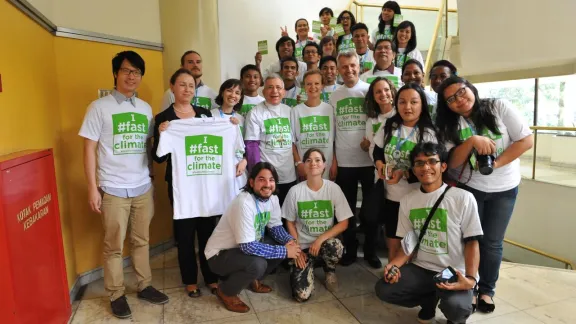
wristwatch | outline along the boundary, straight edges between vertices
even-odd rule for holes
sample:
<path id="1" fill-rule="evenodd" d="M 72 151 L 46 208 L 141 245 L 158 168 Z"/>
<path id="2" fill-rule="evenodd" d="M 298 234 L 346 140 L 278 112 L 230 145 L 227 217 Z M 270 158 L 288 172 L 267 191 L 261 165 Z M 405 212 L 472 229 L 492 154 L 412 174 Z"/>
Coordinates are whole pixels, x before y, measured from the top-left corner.
<path id="1" fill-rule="evenodd" d="M 295 165 L 293 166 L 298 167 L 298 165 L 302 164 L 304 162 L 300 161 L 298 161 L 293 164 Z"/>

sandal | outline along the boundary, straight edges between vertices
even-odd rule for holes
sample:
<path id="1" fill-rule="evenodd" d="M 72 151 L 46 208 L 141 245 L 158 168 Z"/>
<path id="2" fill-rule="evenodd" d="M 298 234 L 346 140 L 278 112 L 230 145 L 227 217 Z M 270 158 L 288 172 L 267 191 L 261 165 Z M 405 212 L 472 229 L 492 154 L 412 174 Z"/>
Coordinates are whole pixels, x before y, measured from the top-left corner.
<path id="1" fill-rule="evenodd" d="M 193 298 L 197 298 L 202 296 L 202 293 L 200 289 L 198 287 L 197 289 L 190 291 L 186 290 L 187 293 L 189 297 Z"/>
<path id="2" fill-rule="evenodd" d="M 488 303 L 481 298 L 480 299 L 480 295 L 478 298 L 478 303 L 477 308 L 479 312 L 486 313 L 490 313 L 494 312 L 495 309 L 495 305 L 492 297 L 490 297 L 492 304 Z"/>

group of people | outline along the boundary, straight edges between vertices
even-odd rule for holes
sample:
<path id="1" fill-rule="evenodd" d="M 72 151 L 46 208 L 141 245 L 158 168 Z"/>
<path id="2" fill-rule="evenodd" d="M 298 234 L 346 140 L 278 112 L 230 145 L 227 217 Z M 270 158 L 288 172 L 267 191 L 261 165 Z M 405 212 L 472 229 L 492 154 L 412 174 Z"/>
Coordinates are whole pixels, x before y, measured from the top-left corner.
<path id="1" fill-rule="evenodd" d="M 120 52 L 111 60 L 116 90 L 90 104 L 79 134 L 85 139 L 84 151 L 89 200 L 92 210 L 102 214 L 104 230 L 104 278 L 114 316 L 126 318 L 132 315 L 123 291 L 122 248 L 128 228 L 132 245 L 132 259 L 138 282 L 138 297 L 156 304 L 168 303 L 168 296 L 152 287 L 148 250 L 149 224 L 154 213 L 151 162 L 166 163 L 167 192 L 174 210 L 174 232 L 182 281 L 190 298 L 203 295 L 198 285 L 198 257 L 205 284 L 231 312 L 247 312 L 250 308 L 237 296 L 245 287 L 262 294 L 273 290 L 261 280 L 283 262 L 289 267 L 293 299 L 304 303 L 314 292 L 314 267 L 323 266 L 325 287 L 334 293 L 338 288 L 336 265 L 348 266 L 356 261 L 358 253 L 357 231 L 364 231 L 363 259 L 375 269 L 383 266 L 377 255 L 379 229 L 384 225 L 389 260 L 375 288 L 380 300 L 408 307 L 421 306 L 417 319 L 424 324 L 434 320 L 437 302 L 450 323 L 465 323 L 472 311 L 492 312 L 495 308 L 493 298 L 502 256 L 503 237 L 513 210 L 520 180 L 518 157 L 532 146 L 532 132 L 516 110 L 505 100 L 480 98 L 474 85 L 457 75 L 456 67 L 446 60 L 435 62 L 428 74 L 432 91 L 425 90 L 422 56 L 417 52 L 415 26 L 407 21 L 396 24 L 393 16 L 402 14 L 396 1 L 387 1 L 383 7 L 378 30 L 372 33 L 348 11 L 342 11 L 337 20 L 344 28 L 345 35 L 335 38 L 329 23 L 333 13 L 329 7 L 320 10 L 321 34 L 309 37 L 309 24 L 304 18 L 296 21 L 297 44 L 284 29 L 276 45 L 279 60 L 262 70 L 260 53 L 256 53 L 255 63 L 242 67 L 238 79 L 224 80 L 217 93 L 203 83 L 202 57 L 197 51 L 187 51 L 181 58 L 181 68 L 173 74 L 163 100 L 161 112 L 154 117 L 148 104 L 134 95 L 146 71 L 143 59 L 135 51 Z M 363 191 L 361 209 L 356 213 L 358 183 Z"/>

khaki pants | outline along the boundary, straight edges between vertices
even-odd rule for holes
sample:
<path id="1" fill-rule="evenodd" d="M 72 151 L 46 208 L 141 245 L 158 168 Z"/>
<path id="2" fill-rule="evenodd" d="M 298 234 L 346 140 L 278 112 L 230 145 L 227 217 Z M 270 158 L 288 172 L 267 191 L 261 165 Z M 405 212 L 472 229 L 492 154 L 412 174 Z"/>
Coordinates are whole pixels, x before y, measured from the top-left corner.
<path id="1" fill-rule="evenodd" d="M 101 207 L 104 232 L 104 246 L 103 250 L 104 264 L 104 285 L 106 290 L 110 295 L 111 302 L 125 294 L 122 251 L 127 230 L 130 229 L 130 237 L 132 261 L 138 282 L 138 292 L 150 285 L 151 279 L 151 271 L 149 261 L 149 226 L 154 213 L 153 187 L 147 193 L 133 198 L 122 198 L 104 193 Z"/>

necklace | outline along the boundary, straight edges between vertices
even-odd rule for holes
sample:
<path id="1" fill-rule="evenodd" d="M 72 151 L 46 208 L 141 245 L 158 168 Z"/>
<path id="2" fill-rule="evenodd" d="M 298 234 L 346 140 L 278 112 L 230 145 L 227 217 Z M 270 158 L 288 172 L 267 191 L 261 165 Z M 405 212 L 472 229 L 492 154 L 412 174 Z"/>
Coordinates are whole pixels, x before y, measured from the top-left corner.
<path id="1" fill-rule="evenodd" d="M 191 110 L 186 112 L 178 109 L 177 110 L 176 105 L 173 106 L 173 107 L 175 111 L 180 113 L 183 114 L 188 114 L 194 112 L 194 111 L 191 107 Z"/>

